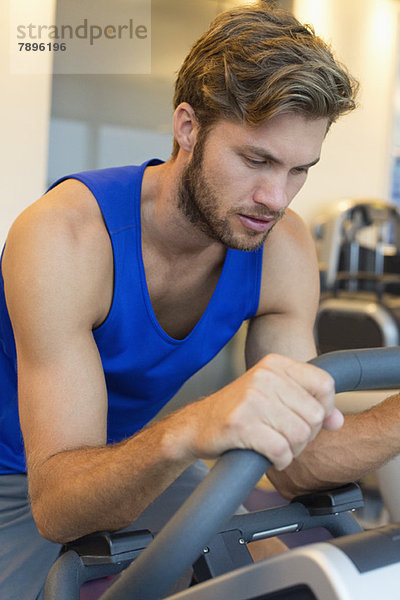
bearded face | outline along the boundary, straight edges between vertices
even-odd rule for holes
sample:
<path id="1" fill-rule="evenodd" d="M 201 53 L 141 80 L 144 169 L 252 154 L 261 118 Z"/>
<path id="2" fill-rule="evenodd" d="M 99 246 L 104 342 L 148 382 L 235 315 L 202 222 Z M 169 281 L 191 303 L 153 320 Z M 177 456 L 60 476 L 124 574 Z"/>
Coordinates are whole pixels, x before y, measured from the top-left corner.
<path id="1" fill-rule="evenodd" d="M 207 136 L 201 133 L 193 151 L 192 156 L 181 177 L 178 194 L 178 205 L 179 209 L 189 222 L 210 238 L 230 248 L 245 251 L 253 251 L 262 246 L 273 227 L 284 215 L 285 210 L 277 211 L 270 210 L 265 206 L 260 205 L 252 207 L 251 213 L 253 217 L 261 220 L 268 219 L 268 228 L 262 232 L 249 229 L 237 233 L 232 225 L 238 215 L 248 214 L 248 208 L 240 207 L 229 207 L 229 199 L 221 198 L 222 187 L 221 192 L 216 189 L 207 176 L 204 166 L 204 155 L 206 151 Z"/>

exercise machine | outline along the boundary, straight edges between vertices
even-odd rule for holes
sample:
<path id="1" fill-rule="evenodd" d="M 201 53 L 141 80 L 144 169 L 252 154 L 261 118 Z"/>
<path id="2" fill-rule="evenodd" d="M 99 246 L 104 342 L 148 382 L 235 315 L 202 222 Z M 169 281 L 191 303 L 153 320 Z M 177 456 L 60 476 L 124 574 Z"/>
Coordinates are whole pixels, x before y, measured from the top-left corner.
<path id="1" fill-rule="evenodd" d="M 343 199 L 332 204 L 313 224 L 312 231 L 317 250 L 321 279 L 321 296 L 315 326 L 315 338 L 319 353 L 355 348 L 398 346 L 400 342 L 400 214 L 398 206 L 376 199 Z M 365 518 L 383 522 L 400 520 L 400 458 L 396 457 L 377 470 L 375 476 L 361 482 L 365 495 L 366 505 Z M 347 394 L 338 399 L 339 407 L 345 412 L 358 412 L 380 402 L 386 396 L 383 391 L 364 394 Z"/>
<path id="2" fill-rule="evenodd" d="M 202 561 L 204 573 L 218 576 L 170 597 L 169 600 L 207 600 L 225 598 L 236 600 L 371 600 L 380 594 L 388 600 L 398 598 L 397 580 L 400 575 L 400 526 L 393 525 L 363 533 L 345 511 L 361 501 L 352 486 L 337 493 L 317 495 L 305 500 L 300 498 L 290 506 L 285 517 L 277 508 L 271 522 L 266 524 L 250 514 L 229 519 L 270 465 L 266 458 L 252 451 L 234 450 L 224 454 L 206 478 L 152 542 L 149 532 L 137 532 L 135 547 L 122 533 L 103 536 L 105 556 L 84 539 L 58 559 L 50 572 L 45 589 L 45 600 L 75 600 L 76 590 L 83 581 L 121 570 L 130 560 L 135 559 L 102 596 L 100 600 L 155 600 L 167 597 L 174 582 L 192 565 Z M 396 388 L 400 386 L 400 348 L 381 348 L 355 351 L 337 352 L 321 356 L 311 362 L 328 371 L 334 378 L 337 392 L 381 388 Z M 328 526 L 334 535 L 351 534 L 299 548 L 250 566 L 247 558 L 240 549 L 258 533 L 263 537 L 313 526 L 312 522 Z M 231 573 L 224 558 L 222 567 L 218 561 L 224 547 L 233 540 L 241 557 L 230 557 L 235 565 L 241 561 L 243 566 Z M 207 554 L 214 554 L 215 559 L 207 560 Z"/>
<path id="3" fill-rule="evenodd" d="M 342 200 L 316 221 L 312 229 L 317 249 L 321 278 L 321 299 L 315 327 L 317 343 L 320 353 L 343 349 L 368 347 L 395 346 L 400 344 L 400 278 L 398 274 L 400 265 L 400 213 L 397 207 L 378 200 Z"/>

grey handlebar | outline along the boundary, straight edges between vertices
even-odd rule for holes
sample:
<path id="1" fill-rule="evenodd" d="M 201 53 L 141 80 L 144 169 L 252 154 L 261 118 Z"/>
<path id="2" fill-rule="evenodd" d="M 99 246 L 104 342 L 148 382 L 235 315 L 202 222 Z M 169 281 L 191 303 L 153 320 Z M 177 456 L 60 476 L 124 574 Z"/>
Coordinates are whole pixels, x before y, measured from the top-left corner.
<path id="1" fill-rule="evenodd" d="M 158 535 L 155 540 L 101 597 L 101 600 L 126 600 L 130 598 L 139 598 L 143 600 L 157 600 L 164 597 L 174 583 L 196 560 L 215 533 L 220 530 L 237 508 L 246 498 L 257 482 L 268 469 L 271 463 L 264 457 L 252 451 L 246 450 L 232 450 L 222 456 L 206 478 Z M 400 387 L 400 348 L 385 348 L 334 352 L 320 356 L 309 362 L 330 373 L 334 379 L 337 392 L 359 390 Z"/>
<path id="2" fill-rule="evenodd" d="M 384 388 L 393 389 L 400 387 L 400 347 L 391 347 L 387 348 L 379 348 L 355 350 L 338 351 L 320 355 L 309 362 L 327 371 L 334 379 L 336 393 L 348 391 L 380 389 Z"/>

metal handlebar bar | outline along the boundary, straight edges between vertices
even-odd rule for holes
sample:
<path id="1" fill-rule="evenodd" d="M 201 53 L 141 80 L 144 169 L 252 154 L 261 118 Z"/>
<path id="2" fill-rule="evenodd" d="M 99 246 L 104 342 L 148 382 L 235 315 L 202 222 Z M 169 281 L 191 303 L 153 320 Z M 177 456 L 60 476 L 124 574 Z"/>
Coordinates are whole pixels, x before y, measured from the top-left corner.
<path id="1" fill-rule="evenodd" d="M 126 600 L 130 598 L 140 598 L 140 600 L 157 600 L 164 597 L 174 583 L 196 560 L 215 533 L 222 528 L 225 523 L 243 501 L 270 466 L 268 459 L 250 450 L 231 450 L 222 456 L 208 475 L 157 536 L 155 540 L 102 596 L 100 600 Z M 371 389 L 400 387 L 400 348 L 396 347 L 334 352 L 319 356 L 309 362 L 329 372 L 335 381 L 336 392 Z"/>

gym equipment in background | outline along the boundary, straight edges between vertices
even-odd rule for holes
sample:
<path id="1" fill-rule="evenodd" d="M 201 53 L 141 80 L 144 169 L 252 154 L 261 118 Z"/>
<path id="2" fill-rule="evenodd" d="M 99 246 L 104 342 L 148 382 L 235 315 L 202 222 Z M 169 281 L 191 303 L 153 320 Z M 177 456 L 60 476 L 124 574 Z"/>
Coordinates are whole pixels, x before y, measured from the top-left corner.
<path id="1" fill-rule="evenodd" d="M 400 527 L 391 526 L 369 532 L 359 533 L 304 547 L 218 577 L 173 596 L 169 600 L 211 600 L 222 598 L 233 600 L 374 600 L 380 594 L 388 600 L 398 598 L 397 582 L 400 575 Z M 102 596 L 100 600 L 156 600 L 164 598 L 175 581 L 214 545 L 216 531 L 228 531 L 224 525 L 271 464 L 266 458 L 252 451 L 234 450 L 223 455 L 207 477 L 152 542 Z M 312 362 L 330 373 L 334 377 L 337 391 L 400 387 L 400 348 L 382 348 L 380 349 L 338 352 L 318 357 Z M 92 547 L 86 547 L 81 558 L 75 550 L 67 551 L 54 565 L 46 582 L 45 600 L 74 600 L 79 597 L 78 587 L 86 578 L 85 571 L 92 571 L 87 578 L 108 574 L 111 564 L 102 567 L 101 562 L 107 562 L 107 557 L 96 556 Z M 342 496 L 316 496 L 307 509 L 308 517 L 298 506 L 299 514 L 289 517 L 289 522 L 276 521 L 274 530 L 261 528 L 266 537 L 279 533 L 282 528 L 300 529 L 303 522 L 327 512 L 339 513 L 342 506 L 349 508 L 348 498 L 345 492 L 344 501 Z M 233 519 L 236 547 L 244 546 L 246 536 L 246 518 L 253 519 L 251 514 L 239 518 L 242 522 Z M 143 536 L 134 552 L 122 543 L 121 550 L 137 555 L 149 540 L 144 532 Z M 218 571 L 218 557 L 224 554 L 217 544 L 215 557 Z M 111 567 L 116 572 L 118 564 Z M 339 526 L 336 533 L 343 533 Z"/>
<path id="2" fill-rule="evenodd" d="M 400 345 L 400 213 L 395 206 L 376 200 L 343 200 L 335 204 L 328 213 L 317 220 L 312 229 L 320 266 L 322 294 L 315 329 L 317 343 L 320 353 L 343 349 Z"/>
<path id="3" fill-rule="evenodd" d="M 400 344 L 400 213 L 396 206 L 377 200 L 348 200 L 336 201 L 324 215 L 317 219 L 312 229 L 319 261 L 322 292 L 315 327 L 315 337 L 319 353 L 351 348 L 396 346 Z M 369 483 L 363 482 L 366 504 L 365 514 L 368 522 L 400 520 L 400 458 L 396 457 L 378 470 L 375 478 L 369 477 Z M 366 394 L 349 394 L 339 399 L 341 409 L 345 412 L 354 411 L 354 404 L 359 405 L 357 410 L 364 410 L 381 401 L 385 395 L 381 392 Z M 380 496 L 384 501 L 384 506 L 378 502 Z"/>

